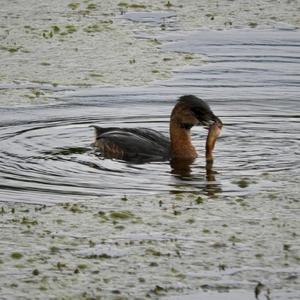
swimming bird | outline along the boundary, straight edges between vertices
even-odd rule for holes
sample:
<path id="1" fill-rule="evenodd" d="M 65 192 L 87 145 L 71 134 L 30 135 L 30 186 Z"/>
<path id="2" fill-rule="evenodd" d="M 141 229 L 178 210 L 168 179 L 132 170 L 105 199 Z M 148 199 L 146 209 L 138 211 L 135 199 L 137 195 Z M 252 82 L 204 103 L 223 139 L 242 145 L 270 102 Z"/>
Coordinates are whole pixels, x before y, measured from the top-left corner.
<path id="1" fill-rule="evenodd" d="M 202 125 L 208 129 L 208 134 L 206 142 L 206 162 L 213 162 L 213 151 L 216 140 L 219 135 L 223 125 L 221 121 L 212 111 L 207 103 L 201 99 L 193 95 L 186 95 L 179 98 L 171 113 L 169 130 L 171 134 L 169 138 L 157 131 L 147 128 L 121 128 L 113 127 L 103 128 L 96 125 L 92 125 L 95 129 L 95 139 L 94 146 L 105 157 L 137 162 L 172 160 L 183 161 L 193 161 L 197 156 L 197 152 L 191 141 L 191 128 L 196 125 Z"/>

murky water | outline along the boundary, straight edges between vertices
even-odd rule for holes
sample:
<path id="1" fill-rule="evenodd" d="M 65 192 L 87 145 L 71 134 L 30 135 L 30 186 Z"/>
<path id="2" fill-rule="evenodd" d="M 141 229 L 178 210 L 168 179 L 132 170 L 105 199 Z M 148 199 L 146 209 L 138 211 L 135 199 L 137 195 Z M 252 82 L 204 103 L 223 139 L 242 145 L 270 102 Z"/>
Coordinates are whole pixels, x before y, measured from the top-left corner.
<path id="1" fill-rule="evenodd" d="M 289 180 L 299 169 L 299 135 L 300 37 L 299 32 L 291 30 L 261 30 L 199 31 L 181 35 L 176 33 L 163 36 L 165 49 L 203 54 L 207 56 L 207 65 L 177 71 L 173 80 L 155 83 L 151 86 L 135 88 L 94 88 L 60 92 L 53 104 L 27 107 L 0 107 L 0 199 L 10 201 L 46 202 L 79 199 L 88 199 L 97 195 L 124 195 L 135 194 L 192 192 L 211 195 L 221 193 L 227 195 L 249 193 L 273 187 L 274 183 L 268 180 L 266 174 L 281 172 Z M 132 127 L 150 127 L 168 135 L 168 117 L 177 97 L 184 94 L 194 94 L 208 101 L 216 115 L 220 117 L 225 125 L 222 135 L 216 144 L 214 174 L 207 178 L 204 161 L 204 144 L 207 130 L 200 128 L 193 128 L 193 139 L 200 156 L 192 166 L 189 174 L 181 175 L 173 174 L 168 162 L 133 164 L 101 158 L 95 154 L 90 145 L 93 140 L 93 130 L 89 125 Z"/>

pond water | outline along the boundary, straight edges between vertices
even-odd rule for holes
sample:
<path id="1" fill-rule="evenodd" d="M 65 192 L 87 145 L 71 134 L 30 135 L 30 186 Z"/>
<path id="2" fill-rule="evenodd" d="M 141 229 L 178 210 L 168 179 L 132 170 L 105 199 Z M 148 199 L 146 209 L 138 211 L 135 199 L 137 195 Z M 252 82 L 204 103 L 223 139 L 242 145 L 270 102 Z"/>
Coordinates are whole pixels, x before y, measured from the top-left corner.
<path id="1" fill-rule="evenodd" d="M 300 36 L 298 31 L 282 29 L 234 30 L 224 31 L 198 31 L 181 34 L 177 32 L 165 34 L 161 37 L 165 50 L 202 54 L 206 56 L 206 64 L 178 70 L 172 80 L 155 82 L 151 86 L 126 88 L 98 87 L 59 92 L 54 102 L 50 104 L 22 107 L 0 107 L 0 200 L 5 201 L 18 201 L 44 203 L 92 198 L 99 195 L 120 195 L 191 192 L 213 196 L 221 193 L 225 195 L 243 195 L 274 187 L 275 183 L 269 179 L 269 174 L 280 174 L 287 180 L 291 180 L 293 174 L 297 174 L 299 166 L 299 136 Z M 149 127 L 168 135 L 169 114 L 177 98 L 184 94 L 195 94 L 208 102 L 214 112 L 224 123 L 224 128 L 215 148 L 215 162 L 213 174 L 206 175 L 204 156 L 205 128 L 193 128 L 193 140 L 200 156 L 191 167 L 189 174 L 174 174 L 168 162 L 137 164 L 101 158 L 95 154 L 91 146 L 94 132 L 90 125 L 130 127 Z M 286 182 L 276 183 L 278 188 Z"/>

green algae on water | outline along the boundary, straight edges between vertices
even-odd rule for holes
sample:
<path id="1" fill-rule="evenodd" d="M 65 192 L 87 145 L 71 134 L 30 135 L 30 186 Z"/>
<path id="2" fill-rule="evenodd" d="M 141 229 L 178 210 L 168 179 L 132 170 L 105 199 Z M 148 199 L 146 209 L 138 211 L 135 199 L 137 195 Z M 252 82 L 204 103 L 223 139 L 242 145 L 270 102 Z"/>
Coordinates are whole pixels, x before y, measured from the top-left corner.
<path id="1" fill-rule="evenodd" d="M 110 217 L 114 219 L 130 219 L 135 217 L 133 213 L 129 211 L 114 211 L 110 213 Z"/>
<path id="2" fill-rule="evenodd" d="M 88 4 L 87 9 L 90 10 L 95 10 L 97 7 L 97 5 L 93 3 L 89 3 L 91 4 Z"/>
<path id="3" fill-rule="evenodd" d="M 75 10 L 79 8 L 80 7 L 80 3 L 77 2 L 75 3 L 76 2 L 68 4 L 68 7 L 73 10 Z"/>
<path id="4" fill-rule="evenodd" d="M 23 256 L 23 254 L 19 252 L 12 252 L 10 256 L 12 257 L 10 258 L 17 259 L 21 259 Z"/>
<path id="5" fill-rule="evenodd" d="M 146 9 L 147 6 L 145 4 L 139 3 L 134 3 L 120 2 L 118 5 L 118 6 L 126 8 L 137 9 Z"/>
<path id="6" fill-rule="evenodd" d="M 196 201 L 197 204 L 203 204 L 204 201 L 202 197 L 200 196 L 198 196 L 195 201 Z"/>

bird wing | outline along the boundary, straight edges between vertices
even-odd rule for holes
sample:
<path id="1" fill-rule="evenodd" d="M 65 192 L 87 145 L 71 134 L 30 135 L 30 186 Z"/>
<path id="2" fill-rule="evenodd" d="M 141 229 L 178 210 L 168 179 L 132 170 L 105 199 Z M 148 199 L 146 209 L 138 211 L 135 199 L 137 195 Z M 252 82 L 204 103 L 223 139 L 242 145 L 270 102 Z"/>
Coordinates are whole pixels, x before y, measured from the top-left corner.
<path id="1" fill-rule="evenodd" d="M 170 145 L 169 139 L 160 133 L 154 130 L 146 128 L 115 128 L 117 127 L 103 128 L 94 125 L 96 132 L 96 139 L 95 146 L 106 156 L 127 160 L 162 160 L 168 158 Z"/>

